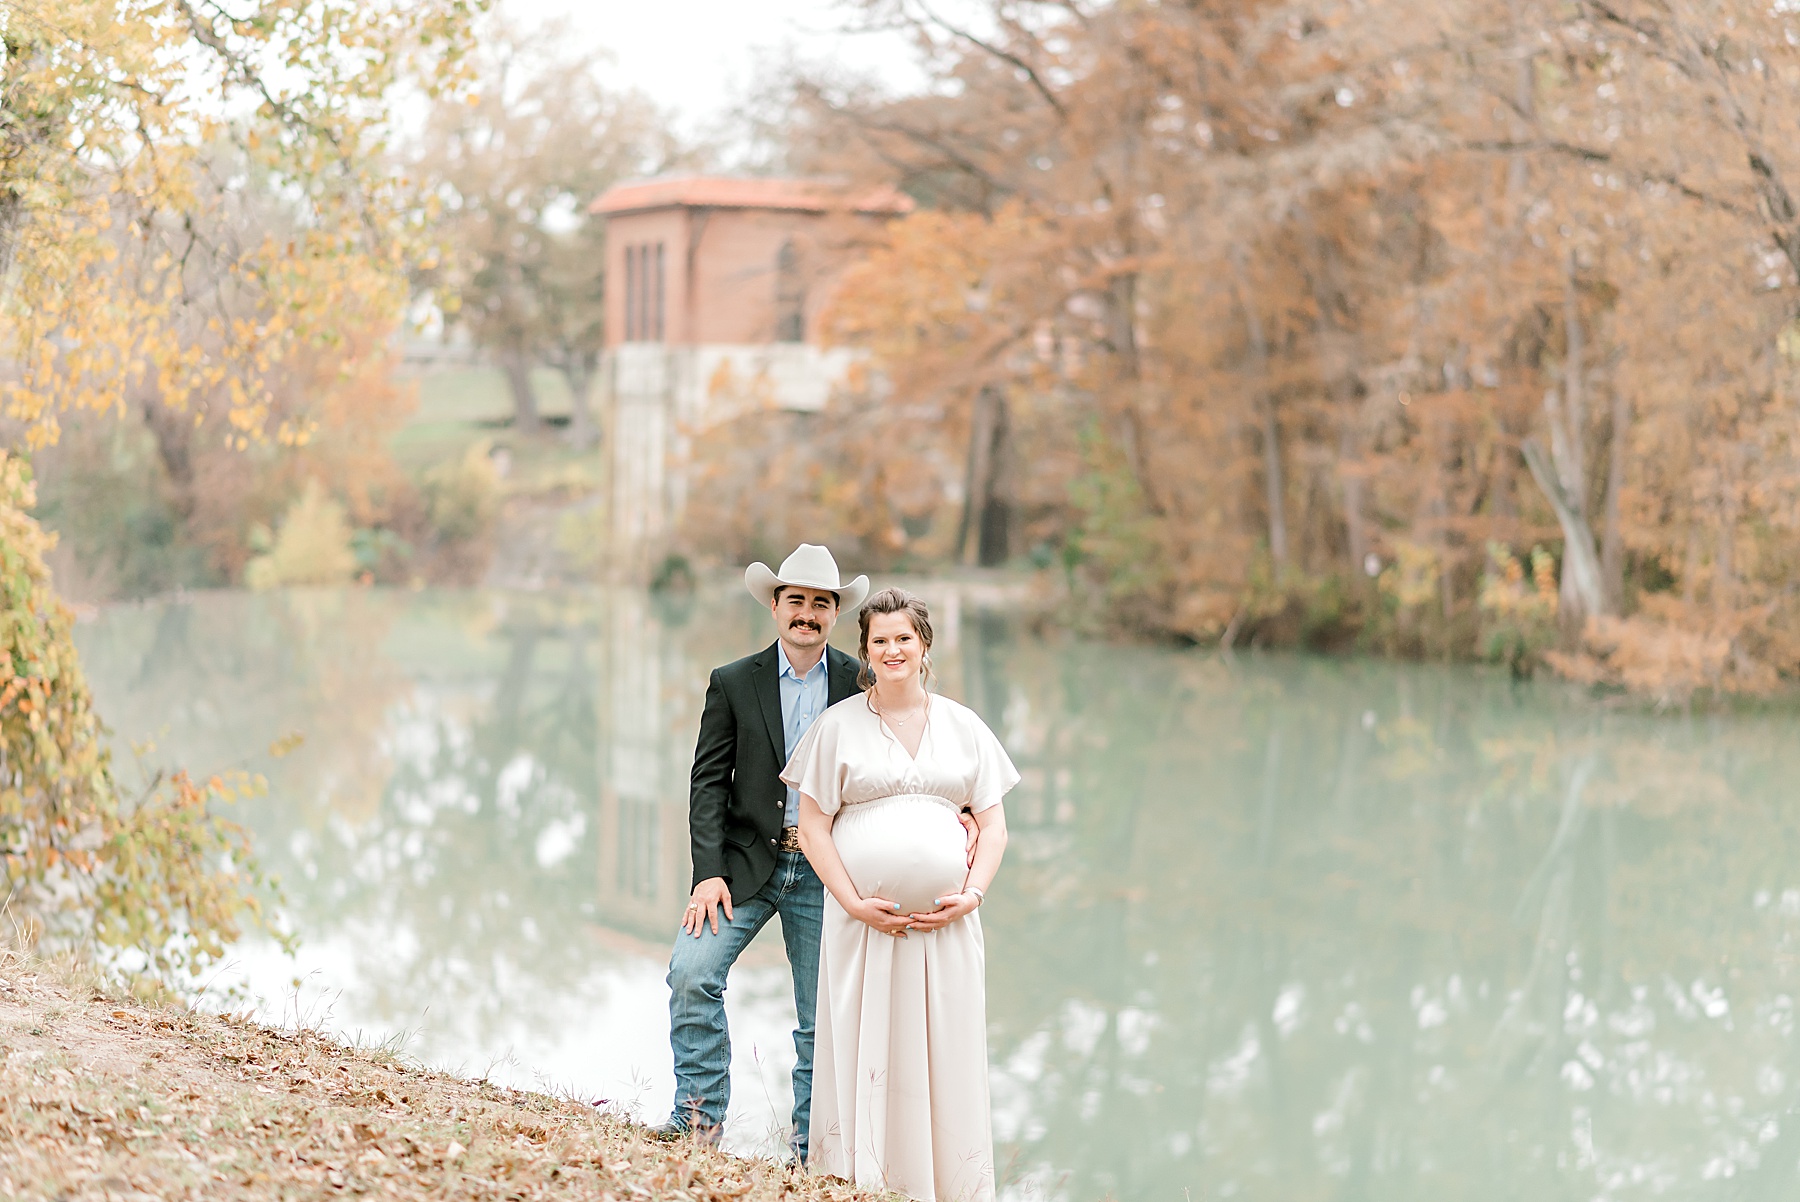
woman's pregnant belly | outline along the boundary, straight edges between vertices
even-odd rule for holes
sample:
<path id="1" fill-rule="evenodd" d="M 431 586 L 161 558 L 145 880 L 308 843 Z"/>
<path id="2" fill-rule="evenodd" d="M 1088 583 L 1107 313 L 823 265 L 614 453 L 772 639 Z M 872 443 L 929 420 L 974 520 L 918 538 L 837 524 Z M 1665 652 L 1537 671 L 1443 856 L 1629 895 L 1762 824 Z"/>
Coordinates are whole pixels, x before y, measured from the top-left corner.
<path id="1" fill-rule="evenodd" d="M 924 913 L 938 908 L 936 898 L 960 891 L 966 878 L 966 835 L 954 811 L 944 802 L 922 797 L 899 797 L 849 806 L 838 812 L 832 832 L 836 849 L 860 896 L 882 898 L 899 903 L 901 913 Z"/>

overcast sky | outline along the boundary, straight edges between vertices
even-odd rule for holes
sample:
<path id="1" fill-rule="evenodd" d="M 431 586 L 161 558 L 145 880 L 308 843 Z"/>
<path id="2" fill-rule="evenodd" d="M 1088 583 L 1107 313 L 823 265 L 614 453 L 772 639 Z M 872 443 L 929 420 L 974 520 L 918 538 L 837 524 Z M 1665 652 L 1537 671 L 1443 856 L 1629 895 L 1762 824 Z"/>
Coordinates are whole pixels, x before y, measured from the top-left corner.
<path id="1" fill-rule="evenodd" d="M 796 55 L 808 61 L 833 61 L 874 76 L 899 89 L 919 81 L 909 46 L 899 34 L 843 32 L 854 16 L 835 0 L 500 0 L 502 10 L 529 24 L 565 15 L 584 39 L 612 56 L 602 73 L 623 85 L 638 88 L 679 115 L 681 127 L 691 132 L 712 126 L 753 83 L 760 63 Z"/>

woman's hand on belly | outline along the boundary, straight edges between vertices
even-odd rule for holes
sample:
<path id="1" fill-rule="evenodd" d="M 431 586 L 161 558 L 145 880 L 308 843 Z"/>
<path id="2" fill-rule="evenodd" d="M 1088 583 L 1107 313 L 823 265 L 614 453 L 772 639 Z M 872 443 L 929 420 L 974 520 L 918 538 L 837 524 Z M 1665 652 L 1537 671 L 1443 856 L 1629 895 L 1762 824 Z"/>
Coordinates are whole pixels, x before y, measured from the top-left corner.
<path id="1" fill-rule="evenodd" d="M 912 917 L 898 913 L 897 903 L 879 897 L 856 898 L 844 908 L 850 916 L 866 924 L 878 932 L 903 938 Z"/>
<path id="2" fill-rule="evenodd" d="M 980 900 L 974 893 L 960 892 L 940 898 L 940 908 L 928 913 L 910 915 L 909 929 L 928 931 L 939 930 L 972 912 L 979 906 Z"/>

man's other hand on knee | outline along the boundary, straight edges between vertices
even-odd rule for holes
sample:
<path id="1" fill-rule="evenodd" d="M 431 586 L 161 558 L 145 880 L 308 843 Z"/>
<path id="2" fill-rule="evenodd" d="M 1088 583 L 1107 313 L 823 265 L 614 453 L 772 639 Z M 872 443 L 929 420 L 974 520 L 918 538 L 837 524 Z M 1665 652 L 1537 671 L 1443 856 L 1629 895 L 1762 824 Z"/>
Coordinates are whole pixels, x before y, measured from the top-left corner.
<path id="1" fill-rule="evenodd" d="M 714 935 L 718 934 L 720 911 L 727 922 L 732 921 L 732 906 L 728 884 L 723 877 L 714 877 L 703 880 L 694 886 L 682 923 L 682 930 L 698 939 L 703 925 L 709 924 Z"/>

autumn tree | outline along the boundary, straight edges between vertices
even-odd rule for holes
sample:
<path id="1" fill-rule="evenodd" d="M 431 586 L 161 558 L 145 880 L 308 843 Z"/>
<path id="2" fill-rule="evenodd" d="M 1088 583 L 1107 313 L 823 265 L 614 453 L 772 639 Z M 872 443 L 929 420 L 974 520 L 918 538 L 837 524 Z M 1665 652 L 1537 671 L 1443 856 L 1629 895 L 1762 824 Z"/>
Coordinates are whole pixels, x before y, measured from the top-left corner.
<path id="1" fill-rule="evenodd" d="M 207 0 L 153 0 L 123 5 L 74 0 L 52 6 L 9 0 L 0 9 L 5 74 L 0 93 L 0 353 L 0 409 L 14 445 L 33 450 L 55 443 L 69 414 L 142 416 L 159 432 L 159 453 L 175 475 L 193 466 L 185 431 L 203 427 L 220 446 L 255 455 L 307 446 L 382 352 L 405 304 L 412 263 L 426 250 L 426 199 L 388 166 L 389 113 L 397 96 L 457 88 L 473 4 L 463 0 L 224 7 Z M 26 469 L 7 458 L 3 485 L 8 685 L 0 695 L 0 727 L 11 732 L 14 778 L 0 815 L 8 887 L 33 910 L 36 929 L 138 950 L 157 968 L 193 967 L 219 951 L 244 912 L 245 841 L 208 816 L 224 785 L 156 781 L 135 799 L 118 785 L 72 649 L 69 615 L 53 602 Z"/>
<path id="2" fill-rule="evenodd" d="M 55 440 L 59 414 L 78 408 L 104 412 L 153 402 L 177 410 L 203 402 L 241 447 L 265 438 L 291 446 L 311 435 L 309 414 L 274 415 L 269 392 L 292 356 L 364 325 L 372 313 L 396 314 L 404 302 L 409 256 L 421 250 L 424 212 L 417 194 L 386 169 L 388 104 L 402 87 L 454 82 L 470 6 L 459 0 L 412 3 L 270 6 L 240 17 L 208 2 L 161 0 L 120 13 L 110 4 L 7 4 L 4 158 L 6 296 L 5 332 L 14 364 L 0 400 L 32 446 Z M 245 208 L 272 203 L 284 208 L 280 224 L 242 221 Z"/>
<path id="3" fill-rule="evenodd" d="M 1794 354 L 1796 15 L 1738 0 L 1683 7 L 1637 0 L 1564 6 L 1483 0 L 1145 6 L 994 2 L 964 24 L 917 0 L 868 0 L 866 17 L 913 31 L 932 86 L 894 97 L 814 72 L 790 79 L 781 116 L 793 168 L 899 182 L 922 204 L 847 283 L 833 320 L 840 337 L 869 351 L 879 386 L 844 396 L 833 421 L 912 439 L 910 464 L 883 463 L 886 477 L 932 476 L 948 511 L 994 489 L 954 466 L 983 462 L 995 428 L 1029 442 L 1011 516 L 1022 539 L 1069 564 L 1074 598 L 1106 597 L 1106 617 L 1199 639 L 1257 638 L 1457 655 L 1507 643 L 1488 636 L 1537 605 L 1533 548 L 1549 548 L 1559 599 L 1562 668 L 1598 680 L 1681 679 L 1679 688 L 1759 688 L 1800 666 L 1783 580 L 1795 558 L 1790 437 Z"/>
<path id="4" fill-rule="evenodd" d="M 684 159 L 661 114 L 644 97 L 602 84 L 599 52 L 578 42 L 565 25 L 553 24 L 528 31 L 495 19 L 474 58 L 479 87 L 470 98 L 449 97 L 432 110 L 414 168 L 432 182 L 442 207 L 438 228 L 446 243 L 446 258 L 421 278 L 452 290 L 456 303 L 447 316 L 493 356 L 505 375 L 519 429 L 536 430 L 541 420 L 530 372 L 543 365 L 563 373 L 573 400 L 572 439 L 585 446 L 596 436 L 589 394 L 603 341 L 604 222 L 587 214 L 587 206 L 613 182 L 677 165 Z"/>

